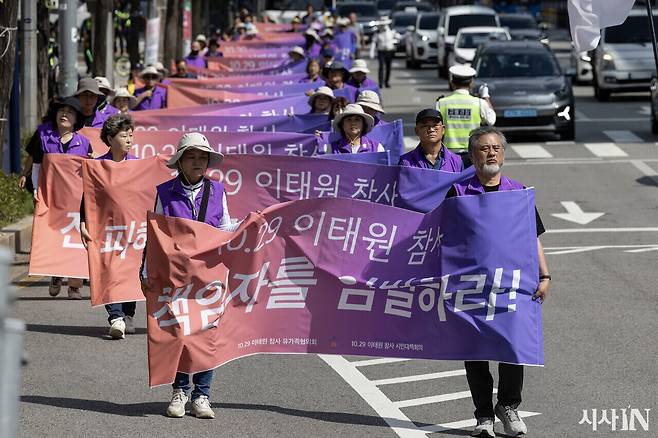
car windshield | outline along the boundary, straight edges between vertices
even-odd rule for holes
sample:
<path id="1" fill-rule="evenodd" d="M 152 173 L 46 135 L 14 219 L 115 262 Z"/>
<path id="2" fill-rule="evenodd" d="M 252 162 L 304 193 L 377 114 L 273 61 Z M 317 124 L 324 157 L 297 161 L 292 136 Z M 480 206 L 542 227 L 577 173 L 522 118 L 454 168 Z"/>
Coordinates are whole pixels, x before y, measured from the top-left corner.
<path id="1" fill-rule="evenodd" d="M 473 49 L 478 47 L 482 44 L 490 40 L 508 40 L 507 36 L 501 32 L 492 33 L 486 32 L 481 33 L 462 33 L 459 38 L 455 43 L 455 47 L 467 49 Z"/>
<path id="2" fill-rule="evenodd" d="M 555 29 L 549 29 L 544 31 L 544 33 L 549 40 L 550 41 L 564 41 L 571 42 L 571 37 L 569 31 L 566 29 L 553 28 Z"/>
<path id="3" fill-rule="evenodd" d="M 536 22 L 532 17 L 528 16 L 499 16 L 501 26 L 506 27 L 510 29 L 538 29 L 538 26 Z"/>
<path id="4" fill-rule="evenodd" d="M 559 76 L 561 72 L 554 59 L 547 53 L 543 51 L 526 51 L 514 53 L 507 51 L 498 53 L 492 52 L 484 53 L 478 59 L 475 67 L 478 73 L 478 77 L 499 78 L 527 77 L 550 76 Z"/>
<path id="5" fill-rule="evenodd" d="M 495 16 L 490 14 L 469 14 L 467 15 L 459 15 L 451 16 L 449 19 L 448 35 L 456 35 L 461 28 L 468 27 L 492 26 L 497 27 L 498 25 Z"/>
<path id="6" fill-rule="evenodd" d="M 373 17 L 378 15 L 377 10 L 373 4 L 355 3 L 346 3 L 338 5 L 337 12 L 339 16 L 346 17 L 350 15 L 350 13 L 357 13 L 357 18 L 362 17 Z"/>
<path id="7" fill-rule="evenodd" d="M 435 30 L 437 29 L 440 16 L 435 14 L 429 15 L 424 14 L 420 17 L 419 28 L 425 30 Z"/>
<path id="8" fill-rule="evenodd" d="M 379 0 L 377 3 L 377 9 L 384 10 L 389 10 L 393 9 L 393 8 L 397 2 L 397 0 Z"/>
<path id="9" fill-rule="evenodd" d="M 411 26 L 415 25 L 416 17 L 415 15 L 397 15 L 393 17 L 393 27 L 406 27 L 411 25 Z"/>
<path id="10" fill-rule="evenodd" d="M 648 20 L 646 16 L 632 16 L 627 18 L 625 22 L 620 25 L 611 27 L 605 29 L 604 42 L 614 44 L 633 43 L 649 43 L 651 39 L 650 29 Z M 657 27 L 658 25 L 658 17 L 654 16 L 654 22 Z"/>

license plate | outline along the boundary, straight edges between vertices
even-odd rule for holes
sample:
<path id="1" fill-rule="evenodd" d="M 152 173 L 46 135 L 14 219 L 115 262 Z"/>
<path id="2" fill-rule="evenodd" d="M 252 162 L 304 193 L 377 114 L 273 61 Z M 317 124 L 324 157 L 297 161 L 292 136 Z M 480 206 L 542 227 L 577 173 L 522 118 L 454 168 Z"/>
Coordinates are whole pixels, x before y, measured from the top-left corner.
<path id="1" fill-rule="evenodd" d="M 512 118 L 529 117 L 536 117 L 537 115 L 537 111 L 533 109 L 517 109 L 513 110 L 505 110 L 504 113 L 504 117 Z"/>

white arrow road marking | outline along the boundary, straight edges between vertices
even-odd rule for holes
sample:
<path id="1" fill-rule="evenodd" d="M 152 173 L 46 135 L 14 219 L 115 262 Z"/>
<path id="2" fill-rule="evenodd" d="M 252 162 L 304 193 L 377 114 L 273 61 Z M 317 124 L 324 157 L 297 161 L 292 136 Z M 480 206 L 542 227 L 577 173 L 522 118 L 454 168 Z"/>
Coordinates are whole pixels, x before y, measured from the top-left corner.
<path id="1" fill-rule="evenodd" d="M 561 203 L 565 209 L 566 209 L 567 213 L 556 213 L 552 214 L 552 216 L 572 222 L 582 225 L 585 225 L 604 215 L 604 213 L 586 213 L 580 208 L 576 202 L 570 201 L 563 201 Z"/>
<path id="2" fill-rule="evenodd" d="M 651 114 L 651 110 L 649 105 L 645 105 L 641 106 L 639 111 L 637 111 L 638 114 L 645 115 L 649 115 Z"/>

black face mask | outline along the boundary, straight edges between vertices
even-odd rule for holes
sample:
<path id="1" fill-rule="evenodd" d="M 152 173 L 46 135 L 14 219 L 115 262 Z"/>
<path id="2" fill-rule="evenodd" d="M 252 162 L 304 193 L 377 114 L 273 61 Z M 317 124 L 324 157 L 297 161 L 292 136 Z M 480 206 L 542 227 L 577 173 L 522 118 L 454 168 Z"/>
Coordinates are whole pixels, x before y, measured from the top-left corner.
<path id="1" fill-rule="evenodd" d="M 200 51 L 191 50 L 190 54 L 193 56 L 197 56 L 199 52 Z"/>

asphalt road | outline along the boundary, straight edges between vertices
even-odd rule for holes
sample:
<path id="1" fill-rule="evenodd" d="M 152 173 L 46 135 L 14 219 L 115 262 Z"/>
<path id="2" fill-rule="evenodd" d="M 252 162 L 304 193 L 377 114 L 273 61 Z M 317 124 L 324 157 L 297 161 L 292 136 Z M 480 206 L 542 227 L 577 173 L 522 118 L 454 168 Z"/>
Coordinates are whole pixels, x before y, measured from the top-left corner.
<path id="1" fill-rule="evenodd" d="M 658 436 L 657 332 L 658 178 L 658 139 L 651 134 L 648 116 L 648 93 L 620 96 L 607 103 L 595 102 L 591 87 L 578 86 L 577 91 L 577 141 L 560 143 L 549 137 L 514 139 L 508 151 L 504 173 L 537 190 L 537 205 L 548 232 L 542 237 L 553 279 L 550 298 L 543 307 L 546 367 L 527 368 L 521 410 L 532 437 Z M 217 370 L 211 393 L 216 420 L 170 419 L 162 416 L 170 396 L 169 387 L 148 389 L 144 305 L 138 306 L 138 333 L 121 342 L 106 339 L 106 315 L 103 309 L 91 309 L 88 300 L 73 302 L 48 296 L 46 279 L 32 278 L 17 282 L 19 298 L 13 313 L 27 322 L 26 346 L 30 363 L 23 370 L 19 425 L 21 437 L 91 436 L 95 437 L 154 436 L 241 437 L 384 437 L 464 436 L 470 432 L 473 408 L 461 362 L 379 360 L 375 358 L 305 355 L 258 355 L 232 362 Z M 404 118 L 408 145 L 413 145 L 413 114 L 447 92 L 446 81 L 438 80 L 433 66 L 411 71 L 398 58 L 390 88 L 383 90 L 387 119 Z M 629 408 L 650 409 L 649 431 L 614 431 L 604 422 L 594 432 L 589 424 L 578 425 L 585 411 Z M 569 208 L 603 215 L 582 226 L 555 216 Z M 14 273 L 18 277 L 26 266 L 17 264 Z"/>

